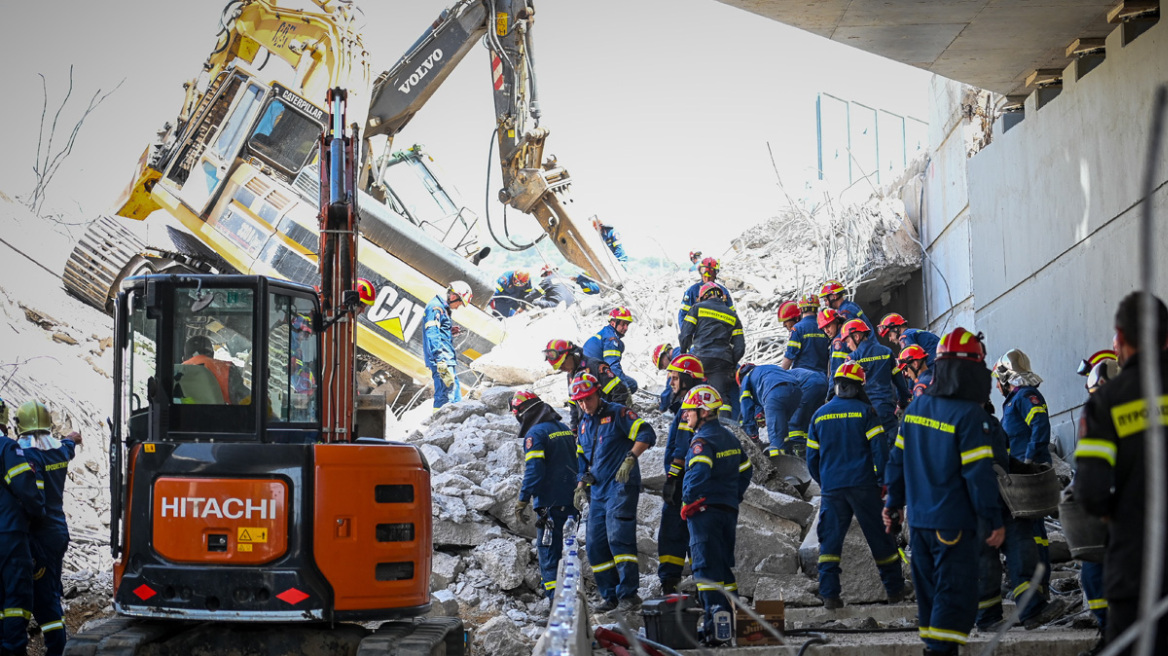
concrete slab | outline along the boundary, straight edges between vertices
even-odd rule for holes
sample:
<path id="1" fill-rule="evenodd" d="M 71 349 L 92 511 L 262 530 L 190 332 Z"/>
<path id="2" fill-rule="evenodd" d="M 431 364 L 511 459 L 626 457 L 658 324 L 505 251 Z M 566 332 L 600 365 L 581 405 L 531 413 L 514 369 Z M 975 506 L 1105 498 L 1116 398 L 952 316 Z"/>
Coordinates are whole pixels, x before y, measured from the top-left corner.
<path id="1" fill-rule="evenodd" d="M 866 656 L 901 656 L 921 653 L 922 645 L 915 631 L 878 633 L 835 633 L 825 634 L 830 644 L 810 646 L 805 653 L 809 656 L 838 656 L 862 654 Z M 995 656 L 1066 656 L 1088 648 L 1094 644 L 1097 636 L 1096 632 L 1081 630 L 1039 630 L 1028 632 L 1021 629 L 1010 630 L 994 652 Z M 808 640 L 808 636 L 789 636 L 789 646 L 738 648 L 719 649 L 717 654 L 753 656 L 791 656 L 793 646 L 797 649 Z M 988 643 L 991 636 L 976 633 L 962 653 L 980 654 L 980 647 Z M 683 650 L 681 654 L 701 654 L 696 650 Z"/>

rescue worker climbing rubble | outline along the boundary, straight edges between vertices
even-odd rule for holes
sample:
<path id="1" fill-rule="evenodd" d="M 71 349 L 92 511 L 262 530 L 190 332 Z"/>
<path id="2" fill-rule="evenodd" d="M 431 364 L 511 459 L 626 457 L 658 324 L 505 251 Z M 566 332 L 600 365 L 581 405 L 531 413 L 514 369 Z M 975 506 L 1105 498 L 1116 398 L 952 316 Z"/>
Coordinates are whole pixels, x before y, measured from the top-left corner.
<path id="1" fill-rule="evenodd" d="M 1159 403 L 1165 403 L 1164 390 L 1168 390 L 1168 309 L 1159 298 L 1153 297 L 1154 309 L 1152 342 L 1160 348 L 1148 354 L 1142 346 L 1143 330 L 1142 292 L 1133 292 L 1121 300 L 1115 315 L 1115 351 L 1121 368 L 1118 374 L 1089 397 L 1082 415 L 1080 440 L 1075 452 L 1077 471 L 1072 490 L 1075 497 L 1091 515 L 1107 520 L 1108 537 L 1104 559 L 1104 580 L 1108 611 L 1106 638 L 1111 643 L 1139 619 L 1140 596 L 1149 572 L 1145 560 L 1145 530 L 1150 512 L 1151 481 L 1148 476 L 1145 439 L 1148 435 L 1149 418 L 1158 416 L 1163 424 L 1166 413 L 1149 411 L 1142 379 L 1151 358 L 1158 358 L 1160 366 Z M 1154 628 L 1152 653 L 1168 655 L 1168 619 L 1163 615 L 1148 627 Z M 1160 590 L 1160 604 L 1168 589 L 1168 569 L 1164 569 Z M 1155 464 L 1161 470 L 1168 469 L 1168 461 Z M 1149 518 L 1162 523 L 1168 521 L 1167 516 Z M 1121 655 L 1133 653 L 1132 644 Z"/>
<path id="2" fill-rule="evenodd" d="M 33 559 L 33 603 L 32 612 L 42 633 L 46 656 L 59 656 L 64 653 L 67 637 L 63 614 L 61 577 L 64 557 L 70 541 L 67 518 L 63 506 L 63 496 L 68 474 L 68 467 L 83 439 L 77 431 L 62 439 L 53 438 L 51 415 L 47 407 L 39 401 L 30 401 L 21 405 L 17 412 L 18 442 L 28 462 L 41 477 L 45 499 L 45 515 L 30 522 L 30 549 Z"/>
<path id="3" fill-rule="evenodd" d="M 823 377 L 825 386 L 827 385 L 828 363 L 831 340 L 818 324 L 816 317 L 819 310 L 819 301 L 815 295 L 804 295 L 797 304 L 801 317 L 790 330 L 788 342 L 780 366 L 785 369 L 800 368 L 817 372 Z"/>
<path id="4" fill-rule="evenodd" d="M 450 316 L 451 311 L 470 304 L 473 294 L 468 284 L 462 281 L 453 281 L 442 294 L 436 295 L 426 306 L 424 315 L 423 348 L 424 359 L 431 371 L 434 390 L 433 408 L 437 409 L 450 402 L 462 402 L 461 386 L 456 375 L 457 360 L 452 337 L 460 331 L 453 323 Z"/>
<path id="5" fill-rule="evenodd" d="M 690 390 L 681 406 L 685 422 L 694 431 L 686 458 L 686 471 L 683 482 L 681 518 L 688 522 L 693 563 L 693 574 L 704 611 L 704 620 L 698 632 L 704 643 L 711 646 L 728 644 L 734 633 L 730 602 L 715 583 L 734 593 L 738 588 L 733 570 L 739 505 L 750 483 L 752 473 L 750 460 L 737 439 L 717 419 L 723 402 L 717 390 L 708 385 L 700 385 Z"/>
<path id="6" fill-rule="evenodd" d="M 802 390 L 794 374 L 775 365 L 756 365 L 744 362 L 737 371 L 736 380 L 741 390 L 741 423 L 748 436 L 755 440 L 759 440 L 758 420 L 760 416 L 764 419 L 767 430 L 767 445 L 763 452 L 774 461 L 783 453 L 793 453 L 801 447 L 787 444 L 791 417 L 795 414 L 802 400 Z"/>
<path id="7" fill-rule="evenodd" d="M 573 492 L 576 475 L 577 451 L 575 438 L 571 430 L 563 424 L 558 413 L 531 391 L 522 390 L 515 393 L 510 403 L 511 410 L 520 424 L 519 437 L 524 443 L 525 468 L 522 485 L 515 508 L 520 519 L 526 521 L 529 508 L 533 506 L 537 517 L 537 553 L 545 594 L 550 600 L 554 597 L 557 585 L 557 575 L 563 543 L 563 526 L 569 517 L 578 516 L 578 511 L 573 504 Z"/>
<path id="8" fill-rule="evenodd" d="M 617 260 L 622 263 L 627 262 L 628 257 L 622 244 L 620 235 L 611 225 L 603 223 L 598 218 L 592 217 L 592 226 L 598 231 L 602 239 Z"/>
<path id="9" fill-rule="evenodd" d="M 937 346 L 941 338 L 931 332 L 921 329 L 907 328 L 907 322 L 902 315 L 895 313 L 889 313 L 883 317 L 877 327 L 878 335 L 897 345 L 893 351 L 899 351 L 915 345 L 921 348 L 926 354 L 926 364 L 931 368 L 935 360 Z"/>
<path id="10" fill-rule="evenodd" d="M 871 319 L 866 315 L 858 304 L 846 297 L 847 289 L 837 280 L 829 280 L 820 288 L 819 295 L 822 306 L 829 307 L 838 311 L 844 315 L 846 320 L 859 319 L 864 321 L 871 331 L 875 332 L 876 328 Z"/>
<path id="11" fill-rule="evenodd" d="M 573 381 L 578 375 L 587 372 L 597 379 L 600 385 L 600 395 L 604 400 L 623 405 L 627 403 L 630 395 L 628 388 L 620 379 L 614 375 L 607 364 L 602 361 L 586 358 L 581 348 L 566 340 L 555 339 L 548 342 L 544 351 L 545 359 L 554 370 L 566 372 L 570 398 Z M 570 427 L 574 434 L 579 435 L 579 425 L 584 413 L 574 401 L 569 400 L 570 412 Z"/>
<path id="12" fill-rule="evenodd" d="M 638 457 L 655 443 L 656 436 L 652 426 L 627 407 L 601 399 L 599 380 L 590 374 L 583 373 L 573 379 L 570 396 L 585 413 L 579 429 L 577 480 L 574 502 L 579 509 L 589 497 L 586 549 L 602 603 L 594 610 L 598 613 L 616 610 L 626 614 L 640 612 L 641 600 L 637 593 L 639 586 L 639 571 L 636 540 L 637 507 L 640 493 L 641 479 Z"/>
<path id="13" fill-rule="evenodd" d="M 530 271 L 522 268 L 510 271 L 506 271 L 498 277 L 491 303 L 492 308 L 502 317 L 510 317 L 524 310 L 527 306 L 528 298 L 541 295 L 543 291 L 537 286 L 532 284 Z"/>
<path id="14" fill-rule="evenodd" d="M 701 280 L 692 284 L 684 293 L 678 314 L 678 325 L 679 329 L 683 328 L 685 316 L 694 305 L 701 300 L 700 293 L 706 284 L 713 283 L 721 290 L 726 305 L 733 309 L 734 305 L 731 295 L 728 289 L 716 281 L 720 267 L 720 262 L 711 256 L 703 259 L 698 267 Z"/>
<path id="15" fill-rule="evenodd" d="M 918 632 L 926 647 L 925 655 L 956 654 L 959 646 L 966 643 L 977 613 L 977 587 L 969 584 L 970 573 L 976 570 L 978 559 L 978 519 L 985 519 L 991 531 L 985 543 L 998 548 L 1005 537 L 998 500 L 998 490 L 992 466 L 993 453 L 988 431 L 989 417 L 984 408 L 990 392 L 990 371 L 985 367 L 982 339 L 959 327 L 944 337 L 938 348 L 937 368 L 933 386 L 908 406 L 885 472 L 888 493 L 883 513 L 886 531 L 899 524 L 905 504 L 909 506 L 912 576 L 918 604 Z"/>
<path id="16" fill-rule="evenodd" d="M 635 394 L 639 386 L 638 382 L 623 371 L 621 362 L 625 348 L 623 338 L 627 333 L 634 319 L 632 314 L 626 307 L 620 306 L 610 311 L 608 325 L 604 327 L 596 334 L 586 340 L 583 346 L 584 357 L 606 363 L 614 375 L 618 377 L 628 387 L 630 395 Z"/>
<path id="17" fill-rule="evenodd" d="M 889 603 L 898 603 L 905 597 L 905 584 L 896 543 L 892 536 L 884 532 L 881 517 L 881 486 L 888 450 L 882 435 L 884 430 L 864 391 L 865 373 L 860 365 L 850 362 L 842 365 L 834 375 L 835 394 L 833 399 L 817 411 L 812 418 L 807 441 L 807 463 L 809 472 L 822 491 L 817 533 L 820 545 L 818 561 L 819 595 L 828 611 L 842 607 L 840 578 L 843 544 L 853 516 L 857 519 L 877 566 Z"/>
<path id="18" fill-rule="evenodd" d="M 33 562 L 30 550 L 30 520 L 38 520 L 45 515 L 44 482 L 26 458 L 25 450 L 14 440 L 9 438 L 5 429 L 5 438 L 0 438 L 0 468 L 4 472 L 3 485 L 0 489 L 0 606 L 3 610 L 3 618 L 0 627 L 0 653 L 18 655 L 27 654 L 27 631 L 28 621 L 32 615 L 34 599 L 33 584 Z M 0 418 L 6 428 L 9 416 L 8 405 L 0 400 Z"/>
<path id="19" fill-rule="evenodd" d="M 704 370 L 700 361 L 692 355 L 678 355 L 667 366 L 671 402 L 669 408 L 675 414 L 670 426 L 664 454 L 664 468 L 666 479 L 662 494 L 662 515 L 658 535 L 658 576 L 662 586 L 663 595 L 677 592 L 689 547 L 690 537 L 688 525 L 681 517 L 683 477 L 685 470 L 685 461 L 694 429 L 683 421 L 682 403 L 689 391 L 697 385 L 705 382 Z"/>
<path id="20" fill-rule="evenodd" d="M 680 346 L 683 352 L 696 356 L 702 362 L 708 383 L 718 390 L 725 403 L 719 407 L 728 410 L 730 420 L 738 420 L 739 391 L 735 379 L 737 365 L 745 353 L 744 327 L 734 309 L 728 306 L 724 298 L 722 288 L 711 281 L 702 286 L 698 298 L 698 302 L 689 309 L 683 321 L 680 336 Z"/>

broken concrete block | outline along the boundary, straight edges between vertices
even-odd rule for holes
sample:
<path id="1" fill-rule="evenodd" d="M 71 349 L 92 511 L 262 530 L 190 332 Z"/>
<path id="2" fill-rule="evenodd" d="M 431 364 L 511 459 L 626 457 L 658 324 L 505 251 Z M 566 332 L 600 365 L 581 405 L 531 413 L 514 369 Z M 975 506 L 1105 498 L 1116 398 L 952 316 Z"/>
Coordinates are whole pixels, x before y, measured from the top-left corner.
<path id="1" fill-rule="evenodd" d="M 444 590 L 455 582 L 458 576 L 466 567 L 461 557 L 436 550 L 433 555 L 431 571 L 431 590 Z"/>
<path id="2" fill-rule="evenodd" d="M 801 499 L 755 485 L 751 485 L 747 490 L 742 503 L 747 504 L 781 518 L 791 520 L 803 526 L 810 524 L 816 509 L 809 503 Z"/>
<path id="3" fill-rule="evenodd" d="M 511 590 L 520 586 L 524 581 L 524 576 L 529 560 L 529 550 L 525 548 L 520 549 L 515 541 L 503 538 L 496 538 L 482 544 L 474 549 L 474 555 L 486 575 L 502 590 Z"/>
<path id="4" fill-rule="evenodd" d="M 514 621 L 505 615 L 497 615 L 478 628 L 474 633 L 474 653 L 491 654 L 514 654 L 529 653 L 534 642 L 524 635 Z"/>
<path id="5" fill-rule="evenodd" d="M 874 603 L 884 601 L 887 597 L 873 557 L 858 522 L 853 519 L 844 542 L 841 558 L 841 597 L 848 603 Z M 816 531 L 818 520 L 818 513 L 799 550 L 799 560 L 805 574 L 813 579 L 818 577 L 819 542 Z M 909 573 L 905 572 L 907 581 Z"/>

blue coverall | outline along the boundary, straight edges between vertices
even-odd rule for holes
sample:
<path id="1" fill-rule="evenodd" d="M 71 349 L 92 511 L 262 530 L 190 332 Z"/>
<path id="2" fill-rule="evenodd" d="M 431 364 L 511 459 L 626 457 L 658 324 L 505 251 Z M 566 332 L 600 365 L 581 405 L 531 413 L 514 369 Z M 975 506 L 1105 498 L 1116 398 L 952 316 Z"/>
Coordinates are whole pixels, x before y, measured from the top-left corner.
<path id="1" fill-rule="evenodd" d="M 747 434 L 752 437 L 759 435 L 755 418 L 760 411 L 765 415 L 769 445 L 765 452 L 769 456 L 777 456 L 786 446 L 791 418 L 796 412 L 802 400 L 802 392 L 799 378 L 794 374 L 775 365 L 757 365 L 741 381 L 741 405 L 740 422 Z"/>
<path id="2" fill-rule="evenodd" d="M 827 382 L 821 373 L 807 369 L 792 367 L 789 371 L 798 381 L 802 394 L 800 403 L 794 414 L 790 418 L 788 430 L 788 440 L 797 445 L 805 445 L 808 430 L 813 415 L 825 402 L 827 390 Z"/>
<path id="3" fill-rule="evenodd" d="M 50 450 L 40 450 L 31 445 L 31 439 L 21 438 L 22 446 L 28 461 L 41 476 L 44 483 L 45 516 L 31 522 L 31 552 L 34 560 L 33 603 L 33 614 L 43 634 L 47 656 L 60 656 L 64 651 L 67 639 L 61 601 L 63 591 L 61 581 L 63 561 L 70 539 L 67 520 L 63 507 L 63 496 L 68 474 L 68 465 L 75 455 L 76 446 L 72 439 L 62 439 L 60 447 Z"/>
<path id="4" fill-rule="evenodd" d="M 851 360 L 861 365 L 865 372 L 865 391 L 885 429 L 886 440 L 890 442 L 895 434 L 897 426 L 896 411 L 898 400 L 902 398 L 907 399 L 908 391 L 904 387 L 903 377 L 892 375 L 892 367 L 895 362 L 891 349 L 880 344 L 875 337 L 870 336 L 858 344 L 850 356 Z"/>
<path id="5" fill-rule="evenodd" d="M 822 489 L 820 513 L 817 529 L 820 545 L 818 562 L 819 578 L 819 595 L 823 598 L 838 598 L 841 592 L 840 581 L 842 547 L 854 514 L 873 555 L 887 594 L 891 597 L 904 593 L 904 580 L 897 548 L 893 536 L 885 532 L 881 516 L 881 483 L 888 454 L 882 434 L 884 430 L 871 406 L 857 398 L 845 399 L 837 396 L 814 414 L 808 436 L 807 461 L 809 472 Z"/>
<path id="6" fill-rule="evenodd" d="M 839 367 L 849 359 L 850 355 L 850 349 L 841 339 L 836 338 L 832 340 L 828 355 L 828 372 L 826 377 L 828 388 L 827 398 L 830 399 L 834 392 L 832 385 L 832 380 Z"/>
<path id="7" fill-rule="evenodd" d="M 807 369 L 818 372 L 822 375 L 829 376 L 834 373 L 827 370 L 831 340 L 818 326 L 815 315 L 802 317 L 795 325 L 790 334 L 785 352 L 784 357 L 792 361 L 792 369 L 797 368 Z"/>
<path id="8" fill-rule="evenodd" d="M 30 519 L 40 519 L 45 513 L 44 484 L 33 467 L 26 459 L 25 451 L 14 441 L 0 434 L 0 467 L 4 473 L 3 486 L 0 490 L 0 606 L 3 610 L 2 633 L 0 637 L 0 649 L 16 652 L 22 651 L 28 643 L 27 627 L 33 606 L 33 564 L 30 552 Z"/>
<path id="9" fill-rule="evenodd" d="M 599 283 L 593 280 L 584 274 L 580 273 L 573 280 L 582 291 L 583 292 L 590 295 L 599 294 L 601 290 Z"/>
<path id="10" fill-rule="evenodd" d="M 717 611 L 730 609 L 729 602 L 721 591 L 704 581 L 717 582 L 730 591 L 738 590 L 733 570 L 739 505 L 750 483 L 752 473 L 750 460 L 736 437 L 715 420 L 702 424 L 693 435 L 687 455 L 682 497 L 686 505 L 704 498 L 705 510 L 688 517 L 693 574 L 705 612 L 703 634 L 713 636 L 713 616 Z"/>
<path id="11" fill-rule="evenodd" d="M 992 531 L 1003 526 L 995 475 L 992 468 L 993 453 L 989 433 L 989 415 L 974 401 L 924 395 L 913 401 L 906 410 L 884 475 L 888 488 L 886 507 L 898 509 L 908 505 L 912 555 L 911 565 L 918 605 L 919 633 L 927 648 L 944 653 L 955 653 L 959 645 L 966 643 L 977 614 L 978 587 L 970 584 L 970 575 L 978 566 L 978 519 L 984 519 Z"/>
<path id="12" fill-rule="evenodd" d="M 621 336 L 612 325 L 606 325 L 597 333 L 586 340 L 583 346 L 584 357 L 605 362 L 609 366 L 610 370 L 628 386 L 630 394 L 636 393 L 638 386 L 637 381 L 622 371 L 621 360 L 625 347 Z"/>
<path id="13" fill-rule="evenodd" d="M 706 283 L 702 280 L 691 285 L 683 294 L 680 309 L 678 313 L 678 327 L 682 327 L 686 316 L 691 308 L 699 301 L 698 296 L 701 287 Z M 719 283 L 714 282 L 722 291 L 724 298 L 725 305 L 732 310 L 734 309 L 734 304 L 729 291 L 726 287 Z"/>
<path id="14" fill-rule="evenodd" d="M 439 408 L 449 402 L 462 402 L 460 382 L 456 370 L 457 362 L 453 344 L 452 323 L 450 317 L 450 308 L 444 293 L 438 295 L 426 305 L 424 319 L 423 353 L 426 364 L 431 369 L 434 388 L 433 408 Z M 437 367 L 438 362 L 446 362 L 450 372 L 455 375 L 453 387 L 447 387 L 439 375 Z"/>
<path id="15" fill-rule="evenodd" d="M 659 410 L 662 412 L 668 411 L 674 402 L 672 388 L 667 384 L 661 393 L 659 399 Z M 682 353 L 680 347 L 674 347 L 669 356 L 670 363 Z M 677 400 L 679 403 L 682 399 Z"/>
<path id="16" fill-rule="evenodd" d="M 602 224 L 600 230 L 601 238 L 619 262 L 627 262 L 628 257 L 622 245 L 620 235 L 613 227 Z"/>
<path id="17" fill-rule="evenodd" d="M 919 373 L 917 379 L 912 386 L 912 397 L 915 398 L 921 396 L 931 384 L 933 380 L 933 371 L 931 368 Z"/>
<path id="18" fill-rule="evenodd" d="M 856 319 L 861 319 L 867 324 L 873 335 L 878 334 L 876 326 L 872 321 L 869 316 L 865 314 L 858 304 L 851 300 L 844 299 L 837 310 L 845 314 L 847 320 Z"/>
<path id="19" fill-rule="evenodd" d="M 1013 387 L 1004 401 L 1001 425 L 1009 438 L 1010 456 L 1016 459 L 1049 465 L 1053 461 L 1049 449 L 1051 431 L 1047 403 L 1036 386 Z M 1047 589 L 1050 581 L 1051 569 L 1048 538 L 1044 521 L 1033 521 L 1033 539 L 1038 546 L 1039 561 L 1046 568 L 1042 586 Z"/>
<path id="20" fill-rule="evenodd" d="M 560 421 L 544 421 L 533 426 L 524 437 L 525 471 L 519 498 L 524 501 L 530 501 L 542 521 L 537 536 L 539 565 L 546 596 L 550 599 L 554 597 L 557 584 L 557 575 L 563 544 L 563 526 L 568 517 L 577 514 L 573 504 L 577 465 L 577 451 L 575 438 L 571 430 Z M 544 545 L 543 534 L 550 530 L 552 534 L 551 544 Z"/>
<path id="21" fill-rule="evenodd" d="M 662 513 L 658 536 L 658 577 L 663 583 L 669 579 L 680 580 L 689 548 L 690 536 L 687 522 L 680 518 L 683 478 L 674 498 L 663 498 Z M 674 459 L 685 461 L 693 434 L 693 429 L 683 422 L 680 408 L 681 398 L 672 402 L 670 408 L 675 414 L 670 427 L 664 454 L 664 470 L 668 476 L 684 476 L 684 465 L 673 464 Z"/>
<path id="22" fill-rule="evenodd" d="M 910 346 L 915 345 L 919 346 L 926 352 L 926 363 L 931 370 L 933 368 L 936 356 L 936 350 L 941 339 L 935 334 L 925 330 L 908 328 L 904 330 L 899 339 L 899 343 L 902 350 Z"/>
<path id="23" fill-rule="evenodd" d="M 639 570 L 636 541 L 637 508 L 641 483 L 639 462 L 634 467 L 626 484 L 615 481 L 615 474 L 636 441 L 653 446 L 657 438 L 651 425 L 623 406 L 602 401 L 594 415 L 585 414 L 581 422 L 578 446 L 578 482 L 588 473 L 596 479 L 591 488 L 587 533 L 587 556 L 595 577 L 599 594 L 604 600 L 613 602 L 635 596 L 639 587 Z"/>
<path id="24" fill-rule="evenodd" d="M 532 283 L 530 279 L 525 283 L 518 280 L 514 271 L 508 271 L 497 277 L 494 295 L 492 299 L 494 310 L 504 317 L 511 317 L 526 306 L 525 302 L 529 295 L 542 293 L 542 289 Z"/>

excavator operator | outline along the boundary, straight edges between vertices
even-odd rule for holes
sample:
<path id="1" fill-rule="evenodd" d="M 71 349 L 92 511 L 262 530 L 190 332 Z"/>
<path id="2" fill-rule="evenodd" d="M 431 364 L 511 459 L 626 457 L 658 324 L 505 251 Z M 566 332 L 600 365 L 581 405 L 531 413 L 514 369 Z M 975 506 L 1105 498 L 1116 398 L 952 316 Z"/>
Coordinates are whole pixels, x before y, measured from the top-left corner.
<path id="1" fill-rule="evenodd" d="M 214 348 L 210 338 L 204 335 L 196 335 L 188 338 L 184 347 L 184 358 L 183 365 L 201 365 L 213 375 L 221 394 L 221 401 L 208 395 L 195 392 L 195 385 L 188 370 L 184 377 L 189 380 L 176 379 L 176 382 L 187 382 L 186 397 L 197 399 L 196 403 L 219 403 L 236 405 L 242 404 L 250 395 L 250 390 L 246 387 L 242 375 L 233 363 L 214 358 Z"/>

